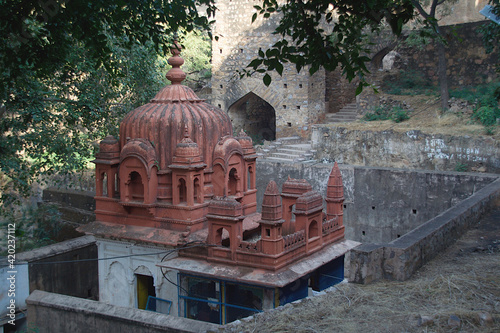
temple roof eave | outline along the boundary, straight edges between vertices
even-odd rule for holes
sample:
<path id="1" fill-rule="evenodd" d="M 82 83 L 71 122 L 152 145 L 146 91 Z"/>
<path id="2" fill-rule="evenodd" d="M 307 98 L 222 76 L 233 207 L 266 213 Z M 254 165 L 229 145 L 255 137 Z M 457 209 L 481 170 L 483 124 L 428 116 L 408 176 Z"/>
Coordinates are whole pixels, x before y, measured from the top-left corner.
<path id="1" fill-rule="evenodd" d="M 350 240 L 342 240 L 342 241 L 330 244 L 318 251 L 300 260 L 292 262 L 281 269 L 277 271 L 266 270 L 262 269 L 249 269 L 246 266 L 221 264 L 200 259 L 196 259 L 182 256 L 165 261 L 156 265 L 159 267 L 176 270 L 180 272 L 217 279 L 222 279 L 272 288 L 279 287 L 283 287 L 310 273 L 325 264 L 343 255 L 361 243 Z"/>

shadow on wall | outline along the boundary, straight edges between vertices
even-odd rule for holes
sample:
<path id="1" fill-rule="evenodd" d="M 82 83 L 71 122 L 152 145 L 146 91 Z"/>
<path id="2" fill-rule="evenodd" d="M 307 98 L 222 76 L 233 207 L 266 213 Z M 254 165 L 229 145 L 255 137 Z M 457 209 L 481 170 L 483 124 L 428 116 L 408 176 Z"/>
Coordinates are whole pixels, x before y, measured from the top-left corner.
<path id="1" fill-rule="evenodd" d="M 233 127 L 233 132 L 236 134 L 243 130 L 252 138 L 254 144 L 261 144 L 264 140 L 269 141 L 274 141 L 276 138 L 276 116 L 274 108 L 264 100 L 252 92 L 250 92 L 237 101 L 229 107 L 228 111 Z"/>

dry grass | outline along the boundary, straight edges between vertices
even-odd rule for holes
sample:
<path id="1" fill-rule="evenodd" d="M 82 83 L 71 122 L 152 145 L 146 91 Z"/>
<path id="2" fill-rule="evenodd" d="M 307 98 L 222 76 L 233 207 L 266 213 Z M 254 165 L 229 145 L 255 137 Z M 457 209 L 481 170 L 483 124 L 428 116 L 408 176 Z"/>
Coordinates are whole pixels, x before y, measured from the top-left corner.
<path id="1" fill-rule="evenodd" d="M 368 130 L 377 131 L 392 130 L 401 132 L 405 132 L 411 130 L 418 130 L 428 134 L 465 135 L 477 137 L 489 137 L 499 141 L 500 137 L 500 127 L 496 125 L 493 129 L 493 135 L 487 135 L 485 127 L 472 121 L 470 117 L 471 110 L 467 113 L 450 111 L 443 113 L 440 108 L 440 102 L 439 97 L 422 95 L 408 96 L 392 95 L 380 93 L 380 96 L 386 97 L 396 101 L 404 102 L 409 106 L 412 111 L 410 120 L 399 123 L 395 123 L 389 120 L 385 121 L 366 121 L 360 120 L 350 123 L 338 123 L 330 126 L 344 127 L 353 130 Z"/>
<path id="2" fill-rule="evenodd" d="M 480 237 L 472 231 L 469 236 L 469 241 L 460 241 L 418 271 L 412 279 L 404 282 L 383 281 L 369 285 L 341 284 L 322 295 L 305 299 L 296 304 L 289 304 L 283 307 L 248 318 L 238 325 L 228 325 L 226 332 L 500 332 L 500 253 L 497 246 L 484 251 L 473 238 Z M 479 314 L 487 312 L 492 316 L 494 322 L 489 325 L 480 324 Z M 460 320 L 458 328 L 449 323 L 450 316 L 457 316 Z M 422 324 L 422 319 L 428 318 L 429 322 Z M 496 239 L 494 244 L 499 244 L 500 240 Z"/>

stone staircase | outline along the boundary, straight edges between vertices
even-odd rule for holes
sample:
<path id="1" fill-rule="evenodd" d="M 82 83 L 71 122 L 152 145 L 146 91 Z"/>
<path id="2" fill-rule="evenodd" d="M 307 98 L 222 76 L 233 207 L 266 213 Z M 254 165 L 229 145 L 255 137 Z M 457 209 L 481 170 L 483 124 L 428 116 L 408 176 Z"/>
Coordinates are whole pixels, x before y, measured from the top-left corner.
<path id="1" fill-rule="evenodd" d="M 295 136 L 293 137 L 288 137 L 280 138 L 270 144 L 260 148 L 258 148 L 257 155 L 261 158 L 268 160 L 279 162 L 292 162 L 313 163 L 317 161 L 314 158 L 316 152 L 312 147 L 311 142 L 304 142 L 302 138 Z"/>
<path id="2" fill-rule="evenodd" d="M 345 105 L 339 112 L 335 113 L 327 113 L 326 116 L 325 122 L 328 123 L 349 122 L 352 122 L 356 120 L 358 114 L 357 111 L 357 105 L 355 102 Z"/>

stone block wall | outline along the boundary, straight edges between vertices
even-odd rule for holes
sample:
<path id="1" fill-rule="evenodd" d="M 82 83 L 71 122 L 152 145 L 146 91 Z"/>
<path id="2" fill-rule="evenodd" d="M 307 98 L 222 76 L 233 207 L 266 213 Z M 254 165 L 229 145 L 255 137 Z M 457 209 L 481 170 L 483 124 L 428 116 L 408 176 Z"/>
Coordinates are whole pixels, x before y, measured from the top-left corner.
<path id="1" fill-rule="evenodd" d="M 61 214 L 61 218 L 63 221 L 72 222 L 80 224 L 85 224 L 95 220 L 95 215 L 93 212 L 95 208 L 95 202 L 93 197 L 96 192 L 89 191 L 69 190 L 52 187 L 43 190 L 42 200 L 45 202 L 49 202 L 57 205 Z"/>
<path id="2" fill-rule="evenodd" d="M 218 9 L 213 34 L 219 38 L 213 41 L 212 50 L 212 95 L 209 102 L 230 113 L 237 123 L 242 123 L 233 107 L 249 93 L 253 93 L 271 105 L 275 114 L 268 119 L 275 119 L 275 124 L 264 129 L 275 131 L 275 138 L 297 135 L 308 138 L 312 124 L 322 122 L 326 113 L 338 112 L 345 105 L 356 101 L 359 109 L 365 111 L 378 104 L 378 99 L 368 87 L 361 96 L 355 97 L 356 81 L 348 82 L 341 74 L 341 69 L 331 72 L 319 71 L 310 78 L 307 67 L 298 73 L 293 65 L 285 64 L 283 76 L 271 71 L 272 83 L 268 88 L 262 83 L 262 74 L 257 73 L 250 77 L 239 78 L 242 71 L 258 54 L 259 50 L 266 50 L 279 40 L 279 35 L 272 34 L 278 23 L 279 15 L 273 15 L 267 20 L 259 16 L 255 22 L 251 22 L 252 15 L 256 13 L 254 0 L 222 0 L 217 3 Z M 486 2 L 482 0 L 472 5 L 467 1 L 460 1 L 450 6 L 451 15 L 444 17 L 441 22 L 443 34 L 449 42 L 447 47 L 448 75 L 451 86 L 474 84 L 489 82 L 496 78 L 495 67 L 498 58 L 497 54 L 485 54 L 478 28 L 484 22 L 477 22 L 483 19 L 477 12 Z M 422 72 L 433 82 L 437 84 L 437 58 L 433 45 L 429 44 L 422 50 L 405 46 L 401 43 L 396 49 L 400 56 L 399 69 Z M 377 57 L 377 53 L 393 42 L 395 38 L 391 35 L 375 42 L 372 56 Z M 259 136 L 255 128 L 244 128 L 252 136 Z M 377 73 L 379 68 L 371 68 L 372 73 Z M 367 81 L 378 85 L 369 76 Z M 444 26 L 444 24 L 459 24 L 462 25 Z"/>
<path id="3" fill-rule="evenodd" d="M 407 279 L 419 268 L 434 257 L 441 251 L 457 240 L 471 225 L 478 222 L 481 216 L 493 207 L 498 207 L 500 203 L 500 180 L 496 180 L 456 206 L 431 219 L 424 224 L 403 236 L 391 242 L 383 244 L 364 244 L 352 250 L 350 254 L 349 281 L 357 283 L 368 283 L 382 279 L 398 280 L 403 281 Z"/>
<path id="4" fill-rule="evenodd" d="M 265 50 L 273 45 L 280 38 L 272 33 L 278 22 L 278 16 L 274 15 L 269 19 L 264 20 L 261 16 L 252 24 L 251 19 L 256 10 L 252 7 L 257 4 L 251 0 L 222 0 L 217 3 L 218 10 L 213 34 L 219 38 L 213 41 L 212 48 L 212 97 L 209 103 L 231 113 L 231 107 L 249 93 L 253 93 L 271 105 L 275 113 L 275 124 L 276 138 L 294 135 L 308 136 L 311 124 L 317 122 L 319 116 L 325 113 L 325 86 L 324 71 L 320 71 L 311 77 L 306 67 L 298 74 L 294 65 L 289 64 L 285 66 L 282 77 L 275 72 L 269 73 L 272 78 L 272 84 L 267 88 L 262 81 L 263 74 L 258 74 L 240 79 L 239 73 L 257 56 L 260 49 Z"/>
<path id="5" fill-rule="evenodd" d="M 346 238 L 364 243 L 385 243 L 402 236 L 446 210 L 458 204 L 498 178 L 498 176 L 489 174 L 446 172 L 360 167 L 345 165 L 339 165 L 344 184 L 344 221 Z M 260 207 L 264 190 L 270 179 L 275 180 L 279 188 L 288 177 L 308 180 L 312 187 L 321 194 L 325 193 L 329 174 L 331 170 L 332 164 L 321 164 L 276 163 L 263 160 L 257 162 L 257 172 L 259 176 L 257 180 L 257 202 Z"/>
<path id="6" fill-rule="evenodd" d="M 450 88 L 461 86 L 474 85 L 491 82 L 493 80 L 498 79 L 498 75 L 495 70 L 498 63 L 498 48 L 494 53 L 486 54 L 479 28 L 488 21 L 483 21 L 479 22 L 469 23 L 458 25 L 443 26 L 441 29 L 443 35 L 447 42 L 446 48 L 447 68 L 447 75 Z M 435 44 L 432 43 L 425 46 L 422 51 L 415 47 L 410 47 L 400 44 L 395 50 L 401 55 L 401 61 L 398 69 L 406 70 L 409 69 L 417 72 L 422 73 L 436 85 L 438 85 L 438 59 Z"/>
<path id="7" fill-rule="evenodd" d="M 98 277 L 97 248 L 94 237 L 90 236 L 84 236 L 18 254 L 15 259 L 19 262 L 28 262 L 29 291 L 40 290 L 83 298 L 98 299 L 99 292 Z M 73 262 L 76 260 L 88 260 L 90 261 Z"/>
<path id="8" fill-rule="evenodd" d="M 361 165 L 365 166 L 452 171 L 458 166 L 466 166 L 468 171 L 473 168 L 484 167 L 487 173 L 500 173 L 500 142 L 488 137 L 482 137 L 474 138 L 466 136 L 457 137 L 453 136 L 436 134 L 425 134 L 419 131 L 397 132 L 392 130 L 380 131 L 362 131 L 324 125 L 314 125 L 312 129 L 312 140 L 314 149 L 317 150 L 317 159 L 327 162 L 337 161 L 342 164 Z"/>
<path id="9" fill-rule="evenodd" d="M 188 332 L 217 332 L 220 326 L 214 324 L 137 309 L 115 306 L 95 301 L 82 299 L 63 295 L 39 291 L 37 290 L 32 293 L 27 300 L 28 308 L 28 327 L 40 333 L 65 332 L 79 333 L 96 332 L 118 333 L 124 332 L 147 333 Z"/>

